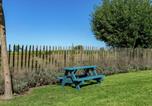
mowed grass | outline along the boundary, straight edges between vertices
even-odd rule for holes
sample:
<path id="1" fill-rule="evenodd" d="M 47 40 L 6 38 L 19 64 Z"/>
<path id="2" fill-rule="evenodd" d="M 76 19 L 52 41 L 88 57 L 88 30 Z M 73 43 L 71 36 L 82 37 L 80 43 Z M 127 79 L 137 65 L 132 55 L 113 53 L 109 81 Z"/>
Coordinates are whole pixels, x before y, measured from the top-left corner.
<path id="1" fill-rule="evenodd" d="M 68 86 L 63 89 L 60 85 L 52 85 L 33 89 L 27 94 L 23 96 L 18 96 L 13 99 L 14 100 L 6 101 L 0 101 L 0 106 L 152 106 L 152 71 L 143 71 L 139 72 L 136 72 L 121 74 L 114 75 L 106 77 L 104 81 L 100 84 L 96 84 L 83 87 L 80 91 L 78 91 L 72 87 L 68 87 Z"/>

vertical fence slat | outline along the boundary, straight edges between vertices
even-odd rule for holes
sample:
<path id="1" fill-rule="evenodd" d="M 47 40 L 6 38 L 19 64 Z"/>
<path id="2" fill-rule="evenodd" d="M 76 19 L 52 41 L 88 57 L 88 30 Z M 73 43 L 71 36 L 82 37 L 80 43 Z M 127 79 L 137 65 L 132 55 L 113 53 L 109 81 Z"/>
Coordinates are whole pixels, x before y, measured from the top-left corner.
<path id="1" fill-rule="evenodd" d="M 23 61 L 24 49 L 24 45 L 22 45 L 21 50 L 21 61 L 20 59 L 21 63 L 21 68 L 23 68 Z"/>
<path id="2" fill-rule="evenodd" d="M 42 64 L 41 66 L 42 62 L 41 59 L 42 61 L 42 47 L 40 45 L 39 52 L 39 60 L 40 58 L 38 69 L 41 70 L 42 68 Z"/>
<path id="3" fill-rule="evenodd" d="M 11 63 L 10 65 L 11 61 L 11 45 L 9 43 L 9 64 L 11 67 Z M 1 51 L 1 45 L 0 47 L 0 53 Z M 1 57 L 1 53 L 0 55 Z"/>
<path id="4" fill-rule="evenodd" d="M 34 44 L 32 47 L 32 61 L 31 68 L 33 71 L 34 67 L 34 53 L 35 55 L 34 48 Z"/>
<path id="5" fill-rule="evenodd" d="M 38 68 L 38 46 L 36 46 L 36 52 L 35 50 L 36 54 L 35 52 L 35 59 L 34 57 L 35 61 L 35 70 L 39 69 Z"/>
<path id="6" fill-rule="evenodd" d="M 31 57 L 31 45 L 29 46 L 28 55 L 28 69 L 30 69 Z"/>
<path id="7" fill-rule="evenodd" d="M 49 46 L 48 54 L 49 56 L 49 64 L 51 64 L 51 46 Z"/>
<path id="8" fill-rule="evenodd" d="M 19 60 L 20 50 L 20 46 L 18 44 L 16 48 L 17 50 L 16 49 L 17 55 L 17 70 L 19 70 L 19 62 L 20 64 Z"/>
<path id="9" fill-rule="evenodd" d="M 48 59 L 49 61 L 48 56 L 48 46 L 46 46 L 45 56 L 46 54 L 45 58 L 46 58 L 45 64 L 47 65 L 48 63 Z"/>
<path id="10" fill-rule="evenodd" d="M 25 63 L 24 66 L 26 70 L 27 62 L 27 55 L 28 51 L 27 53 L 28 46 L 26 44 L 25 51 L 25 59 L 24 57 L 25 61 L 24 59 Z"/>
<path id="11" fill-rule="evenodd" d="M 15 45 L 13 45 L 13 70 L 14 72 L 15 64 Z"/>

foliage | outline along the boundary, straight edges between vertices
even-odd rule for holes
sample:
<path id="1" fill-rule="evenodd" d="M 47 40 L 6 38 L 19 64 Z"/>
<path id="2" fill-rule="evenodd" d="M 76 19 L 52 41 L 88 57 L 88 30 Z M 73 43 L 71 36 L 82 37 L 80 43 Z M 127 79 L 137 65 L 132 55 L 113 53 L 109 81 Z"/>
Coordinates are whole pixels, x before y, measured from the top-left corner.
<path id="1" fill-rule="evenodd" d="M 38 86 L 47 85 L 51 84 L 56 83 L 56 75 L 51 72 L 50 70 L 44 69 L 42 70 L 35 70 L 31 72 L 28 76 L 29 82 L 28 81 L 28 86 L 33 87 Z"/>
<path id="2" fill-rule="evenodd" d="M 0 101 L 0 106 L 103 106 L 151 106 L 152 104 L 152 89 L 151 91 L 152 85 L 152 71 L 144 71 L 140 72 L 136 72 L 123 74 L 119 74 L 110 76 L 107 76 L 101 84 L 97 85 L 96 84 L 85 86 L 79 91 L 75 90 L 75 88 L 72 88 L 68 86 L 63 89 L 60 85 L 54 85 L 38 88 L 33 89 L 31 92 L 26 95 L 17 97 L 13 100 L 9 101 Z"/>
<path id="3" fill-rule="evenodd" d="M 24 92 L 29 90 L 30 87 L 28 85 L 28 78 L 27 80 L 24 76 L 23 78 L 19 78 L 13 79 L 13 91 L 15 94 L 19 94 L 24 93 Z M 18 77 L 19 77 L 19 76 L 18 75 Z"/>
<path id="4" fill-rule="evenodd" d="M 29 90 L 29 88 L 41 86 L 46 85 L 53 84 L 57 82 L 56 79 L 55 73 L 53 73 L 49 70 L 45 69 L 47 70 L 34 70 L 31 72 L 26 72 L 22 71 L 18 72 L 14 72 L 12 75 L 13 88 L 13 92 L 16 94 L 20 94 L 24 93 L 24 92 Z M 3 94 L 4 92 L 4 86 L 2 78 L 0 78 L 0 94 Z"/>
<path id="5" fill-rule="evenodd" d="M 95 10 L 92 15 L 92 29 L 97 39 L 105 42 L 108 46 L 115 47 L 120 47 L 135 48 L 139 47 L 146 48 L 151 48 L 152 46 L 152 7 L 151 0 L 103 0 L 103 1 Z"/>

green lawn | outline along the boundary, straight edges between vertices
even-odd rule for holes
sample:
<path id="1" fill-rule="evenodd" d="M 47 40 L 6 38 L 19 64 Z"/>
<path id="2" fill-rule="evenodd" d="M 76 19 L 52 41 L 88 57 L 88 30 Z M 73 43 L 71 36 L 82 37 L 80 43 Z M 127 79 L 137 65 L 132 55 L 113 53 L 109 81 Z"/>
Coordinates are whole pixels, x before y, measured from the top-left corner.
<path id="1" fill-rule="evenodd" d="M 75 89 L 70 87 L 65 87 L 65 89 L 64 89 L 60 86 L 56 85 L 37 88 L 34 89 L 27 94 L 23 96 L 19 96 L 10 101 L 0 101 L 0 106 L 152 106 L 152 71 L 144 71 L 140 72 L 135 72 L 123 74 L 114 75 L 106 77 L 104 81 L 100 84 L 91 85 L 83 87 L 79 92 Z"/>

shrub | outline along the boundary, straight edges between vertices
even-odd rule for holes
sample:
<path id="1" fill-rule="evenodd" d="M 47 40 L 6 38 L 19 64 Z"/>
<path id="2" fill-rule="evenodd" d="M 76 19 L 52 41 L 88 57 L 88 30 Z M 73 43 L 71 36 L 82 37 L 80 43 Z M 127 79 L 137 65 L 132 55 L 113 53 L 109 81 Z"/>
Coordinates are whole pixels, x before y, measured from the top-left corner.
<path id="1" fill-rule="evenodd" d="M 50 84 L 54 84 L 58 81 L 56 79 L 56 75 L 55 71 L 54 73 L 47 69 L 42 69 L 44 70 L 34 70 L 29 72 L 25 71 L 15 72 L 12 73 L 13 90 L 13 92 L 16 94 L 20 94 L 24 93 L 24 92 L 29 90 L 29 88 L 41 86 Z M 1 96 L 4 92 L 4 86 L 3 82 L 4 82 L 2 78 L 0 76 L 0 94 Z"/>
<path id="2" fill-rule="evenodd" d="M 28 84 L 28 77 L 27 79 L 28 76 L 26 72 L 14 72 L 12 75 L 13 88 L 13 92 L 17 94 L 20 94 L 28 90 L 29 89 Z"/>
<path id="3" fill-rule="evenodd" d="M 44 69 L 42 70 L 35 70 L 30 73 L 28 73 L 28 80 L 29 78 L 28 85 L 29 87 L 33 87 L 45 85 L 52 84 L 56 83 L 56 75 L 51 72 L 50 70 Z"/>

